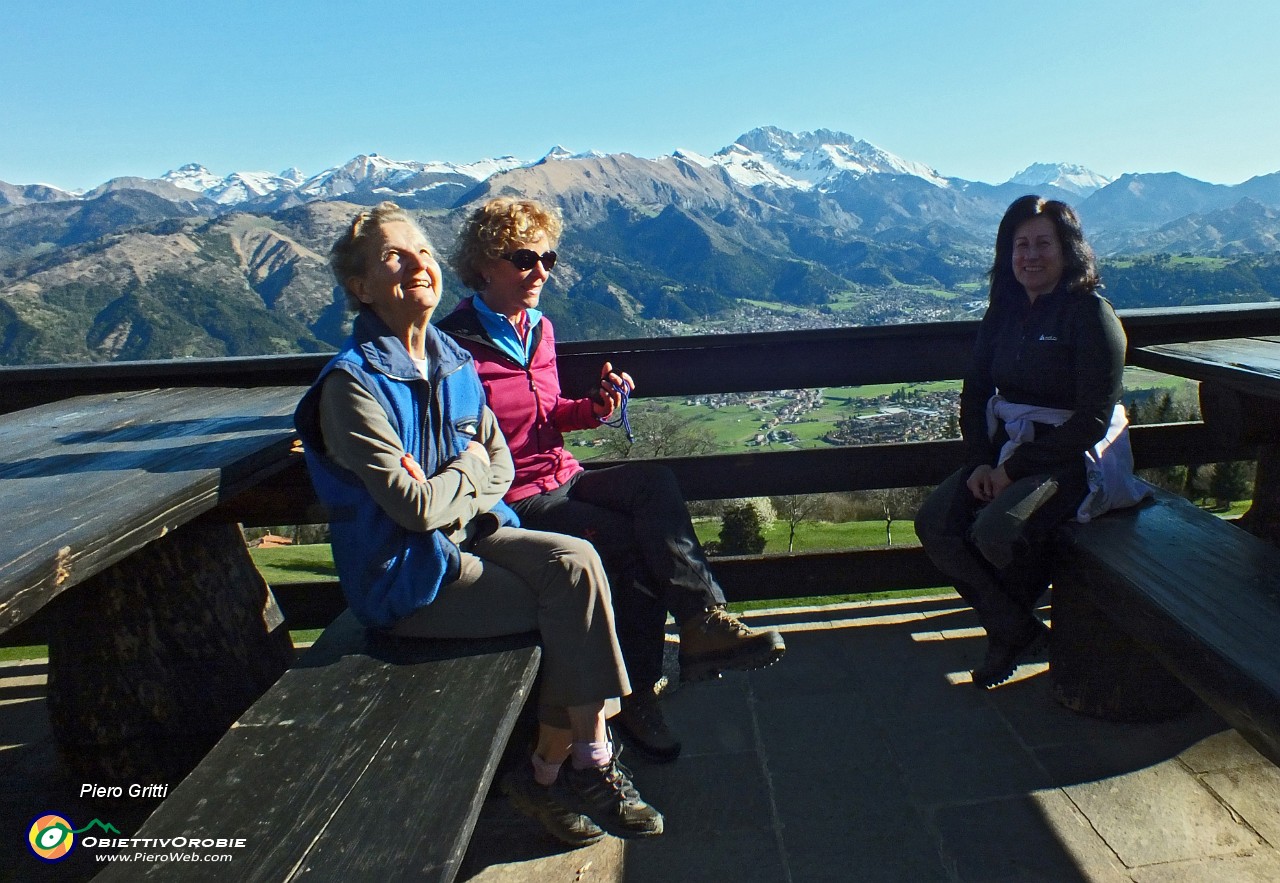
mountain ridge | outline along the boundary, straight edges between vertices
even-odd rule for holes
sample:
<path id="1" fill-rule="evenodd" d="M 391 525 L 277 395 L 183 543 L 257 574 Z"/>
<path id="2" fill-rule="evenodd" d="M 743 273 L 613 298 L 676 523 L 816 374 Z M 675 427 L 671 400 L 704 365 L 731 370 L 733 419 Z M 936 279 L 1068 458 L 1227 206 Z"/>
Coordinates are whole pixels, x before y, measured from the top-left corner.
<path id="1" fill-rule="evenodd" d="M 369 152 L 318 174 L 238 172 L 221 178 L 193 162 L 155 179 L 119 177 L 79 195 L 39 185 L 0 184 L 0 363 L 311 351 L 334 347 L 345 335 L 343 305 L 326 267 L 326 251 L 357 209 L 390 198 L 414 213 L 444 256 L 472 207 L 491 196 L 507 194 L 535 197 L 559 208 L 567 224 L 559 264 L 544 293 L 545 305 L 564 338 L 674 333 L 689 329 L 761 330 L 779 317 L 830 324 L 931 320 L 971 315 L 983 286 L 998 218 L 1013 199 L 1030 192 L 1073 202 L 1095 247 L 1103 256 L 1171 252 L 1253 261 L 1225 298 L 1273 297 L 1269 259 L 1280 239 L 1280 172 L 1232 186 L 1208 184 L 1177 173 L 1125 174 L 1112 181 L 1070 163 L 1034 163 L 1001 184 L 966 181 L 892 154 L 854 136 L 822 129 L 798 134 L 761 126 L 709 157 L 682 150 L 654 158 L 554 148 L 533 163 L 507 157 L 462 164 L 394 160 Z M 1139 272 L 1116 268 L 1127 303 L 1139 303 L 1154 273 L 1190 272 L 1167 262 Z M 1158 303 L 1204 302 L 1193 285 L 1160 285 Z M 442 314 L 465 294 L 447 269 Z"/>

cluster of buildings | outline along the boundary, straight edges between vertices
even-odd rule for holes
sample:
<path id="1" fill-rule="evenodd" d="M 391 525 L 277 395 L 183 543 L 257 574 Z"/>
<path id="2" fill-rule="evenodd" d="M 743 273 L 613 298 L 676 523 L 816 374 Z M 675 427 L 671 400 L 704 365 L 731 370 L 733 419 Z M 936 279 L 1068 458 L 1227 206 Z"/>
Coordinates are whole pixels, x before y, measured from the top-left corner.
<path id="1" fill-rule="evenodd" d="M 834 445 L 863 445 L 935 440 L 958 437 L 959 390 L 924 391 L 917 389 L 905 389 L 898 392 L 871 399 L 854 399 L 860 413 L 840 421 L 823 439 Z"/>
<path id="2" fill-rule="evenodd" d="M 919 388 L 903 387 L 896 391 L 875 397 L 851 397 L 841 404 L 834 404 L 823 389 L 782 390 L 765 393 L 725 393 L 687 398 L 682 403 L 687 407 L 704 407 L 713 410 L 745 406 L 755 412 L 759 420 L 755 434 L 744 443 L 749 446 L 786 445 L 800 442 L 796 427 L 801 424 L 823 420 L 830 421 L 832 407 L 845 414 L 821 439 L 828 444 L 845 445 L 891 443 L 959 437 L 957 421 L 959 394 L 957 390 L 923 390 Z"/>

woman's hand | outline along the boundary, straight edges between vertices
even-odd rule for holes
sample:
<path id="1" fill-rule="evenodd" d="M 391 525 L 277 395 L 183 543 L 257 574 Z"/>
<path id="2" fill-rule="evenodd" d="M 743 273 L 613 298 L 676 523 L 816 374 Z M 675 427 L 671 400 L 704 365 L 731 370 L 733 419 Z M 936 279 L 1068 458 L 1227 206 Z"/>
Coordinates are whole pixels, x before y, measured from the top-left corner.
<path id="1" fill-rule="evenodd" d="M 463 453 L 470 453 L 482 460 L 486 466 L 491 465 L 491 460 L 487 448 L 478 441 L 472 440 L 468 444 Z"/>
<path id="2" fill-rule="evenodd" d="M 1003 465 L 994 468 L 988 465 L 984 464 L 975 469 L 967 480 L 966 485 L 976 499 L 985 502 L 990 502 L 1012 483 Z"/>
<path id="3" fill-rule="evenodd" d="M 599 386 L 592 397 L 592 404 L 595 415 L 602 420 L 608 420 L 615 410 L 621 405 L 623 396 L 619 389 L 623 389 L 629 394 L 634 388 L 634 382 L 627 372 L 614 372 L 611 363 L 607 361 L 602 366 Z"/>

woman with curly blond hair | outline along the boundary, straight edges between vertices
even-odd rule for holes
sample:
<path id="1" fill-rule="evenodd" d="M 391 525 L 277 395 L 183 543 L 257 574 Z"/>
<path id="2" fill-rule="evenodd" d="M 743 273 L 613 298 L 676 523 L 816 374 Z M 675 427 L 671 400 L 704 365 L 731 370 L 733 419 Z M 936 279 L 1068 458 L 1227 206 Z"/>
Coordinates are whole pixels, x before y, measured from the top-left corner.
<path id="1" fill-rule="evenodd" d="M 632 745 L 659 762 L 675 760 L 681 747 L 664 720 L 654 688 L 660 678 L 667 612 L 672 614 L 680 628 L 681 678 L 691 680 L 717 676 L 720 671 L 755 669 L 778 660 L 786 648 L 777 630 L 751 630 L 725 608 L 725 596 L 710 570 L 672 472 L 662 465 L 631 463 L 586 471 L 564 447 L 563 432 L 594 427 L 611 419 L 635 385 L 629 375 L 604 362 L 597 387 L 580 397 L 564 397 L 558 376 L 553 325 L 538 309 L 543 288 L 557 262 L 562 223 L 555 212 L 531 200 L 502 197 L 487 201 L 472 213 L 460 236 L 452 264 L 464 284 L 476 291 L 438 325 L 470 352 L 515 462 L 515 480 L 504 498 L 528 526 L 590 539 L 603 558 L 612 588 L 619 638 L 634 690 L 613 722 Z"/>

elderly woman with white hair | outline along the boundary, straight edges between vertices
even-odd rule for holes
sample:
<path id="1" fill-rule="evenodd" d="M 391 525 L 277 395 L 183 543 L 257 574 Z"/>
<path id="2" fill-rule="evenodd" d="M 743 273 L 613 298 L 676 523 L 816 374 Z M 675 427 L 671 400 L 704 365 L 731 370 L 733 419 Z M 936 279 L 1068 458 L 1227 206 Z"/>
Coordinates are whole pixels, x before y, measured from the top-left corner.
<path id="1" fill-rule="evenodd" d="M 661 834 L 663 816 L 642 799 L 613 755 L 605 715 L 631 688 L 614 629 L 609 587 L 600 559 L 589 543 L 572 537 L 522 529 L 502 498 L 514 475 L 512 459 L 467 353 L 429 324 L 441 294 L 441 274 L 432 245 L 412 218 L 392 202 L 359 213 L 331 250 L 331 267 L 357 313 L 352 336 L 301 400 L 295 418 L 317 494 L 330 510 L 334 559 L 348 603 L 364 625 L 408 638 L 477 638 L 539 630 L 544 648 L 537 745 L 531 760 L 503 782 L 512 802 L 565 842 L 580 846 L 604 836 L 641 837 Z"/>

